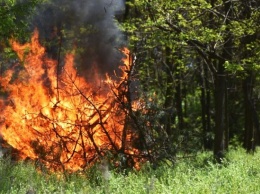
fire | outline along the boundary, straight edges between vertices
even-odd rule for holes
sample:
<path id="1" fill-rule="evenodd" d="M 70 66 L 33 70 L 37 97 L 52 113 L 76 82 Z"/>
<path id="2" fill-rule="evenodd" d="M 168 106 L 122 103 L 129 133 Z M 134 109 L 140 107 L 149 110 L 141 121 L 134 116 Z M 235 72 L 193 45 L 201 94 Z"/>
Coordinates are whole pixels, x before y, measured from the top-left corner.
<path id="1" fill-rule="evenodd" d="M 47 57 L 46 58 L 45 49 L 39 42 L 39 35 L 37 29 L 31 38 L 31 42 L 23 45 L 15 41 L 11 41 L 13 50 L 16 52 L 21 62 L 17 64 L 11 69 L 7 70 L 0 80 L 1 86 L 7 94 L 0 102 L 2 106 L 1 111 L 1 115 L 0 132 L 4 140 L 11 146 L 18 151 L 18 157 L 23 160 L 27 158 L 42 162 L 46 167 L 57 170 L 62 169 L 73 171 L 80 170 L 93 163 L 99 156 L 103 156 L 106 152 L 122 150 L 126 153 L 133 154 L 139 152 L 130 146 L 131 134 L 123 134 L 124 126 L 125 112 L 120 110 L 117 100 L 114 92 L 109 92 L 93 86 L 93 84 L 87 83 L 83 77 L 79 76 L 74 66 L 74 54 L 67 54 L 61 73 L 57 73 L 58 62 Z M 124 60 L 125 65 L 121 67 L 123 74 L 120 80 L 116 82 L 107 77 L 107 80 L 103 82 L 103 88 L 116 87 L 120 85 L 127 76 L 131 60 L 127 49 L 122 50 L 127 56 Z"/>

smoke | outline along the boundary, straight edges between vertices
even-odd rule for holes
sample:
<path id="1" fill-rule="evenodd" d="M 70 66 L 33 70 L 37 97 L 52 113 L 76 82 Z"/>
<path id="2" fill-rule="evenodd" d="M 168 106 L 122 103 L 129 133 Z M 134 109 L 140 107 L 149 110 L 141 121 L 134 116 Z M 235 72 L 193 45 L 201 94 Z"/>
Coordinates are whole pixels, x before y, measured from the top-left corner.
<path id="1" fill-rule="evenodd" d="M 77 49 L 77 60 L 78 68 L 88 79 L 92 73 L 93 75 L 93 68 L 97 68 L 100 74 L 104 75 L 106 73 L 113 74 L 113 71 L 116 70 L 120 62 L 122 55 L 119 50 L 125 43 L 123 34 L 119 29 L 116 22 L 116 17 L 119 17 L 124 11 L 124 0 L 51 0 L 50 2 L 40 5 L 32 22 L 32 28 L 37 27 L 40 33 L 40 38 L 47 48 L 47 52 L 56 60 L 59 56 L 61 47 L 62 51 L 67 50 Z"/>

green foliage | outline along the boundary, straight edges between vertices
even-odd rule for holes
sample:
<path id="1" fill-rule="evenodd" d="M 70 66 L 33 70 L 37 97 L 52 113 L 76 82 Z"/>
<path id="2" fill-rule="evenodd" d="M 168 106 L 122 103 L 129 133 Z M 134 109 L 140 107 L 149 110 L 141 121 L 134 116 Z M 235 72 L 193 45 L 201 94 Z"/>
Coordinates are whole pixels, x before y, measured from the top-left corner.
<path id="1" fill-rule="evenodd" d="M 231 73 L 235 74 L 240 71 L 240 72 L 244 71 L 244 69 L 242 65 L 234 64 L 229 63 L 229 61 L 225 61 L 224 65 L 227 71 L 231 72 Z"/>
<path id="2" fill-rule="evenodd" d="M 36 171 L 31 164 L 21 163 L 15 164 L 8 160 L 0 160 L 0 193 L 25 193 L 30 190 L 39 193 L 130 193 L 195 193 L 258 193 L 260 189 L 259 183 L 260 179 L 259 165 L 260 155 L 259 151 L 253 155 L 247 154 L 244 150 L 240 149 L 230 151 L 227 155 L 227 159 L 220 164 L 213 164 L 211 155 L 206 152 L 187 158 L 179 159 L 175 166 L 169 166 L 165 164 L 156 167 L 156 170 L 148 163 L 139 171 L 130 171 L 127 175 L 116 173 L 111 170 L 112 178 L 104 182 L 101 177 L 95 181 L 88 180 L 98 176 L 102 173 L 97 166 L 86 172 L 89 174 L 80 173 L 68 174 L 65 180 L 62 174 L 46 174 Z"/>
<path id="3" fill-rule="evenodd" d="M 2 2 L 0 6 L 0 21 L 1 19 L 0 28 L 0 41 L 1 43 L 9 40 L 8 39 L 8 38 L 13 37 L 20 38 L 24 37 L 28 37 L 27 26 L 28 28 L 28 20 L 33 11 L 37 4 L 38 4 L 42 1 L 40 0 L 28 0 L 24 1 L 14 0 L 7 0 L 3 2 Z"/>

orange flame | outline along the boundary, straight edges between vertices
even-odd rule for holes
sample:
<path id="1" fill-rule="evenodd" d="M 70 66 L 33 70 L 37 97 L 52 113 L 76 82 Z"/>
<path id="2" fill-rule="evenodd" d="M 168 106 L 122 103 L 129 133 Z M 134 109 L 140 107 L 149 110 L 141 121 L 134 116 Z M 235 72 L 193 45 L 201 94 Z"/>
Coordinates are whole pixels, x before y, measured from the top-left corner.
<path id="1" fill-rule="evenodd" d="M 30 42 L 22 45 L 15 41 L 11 41 L 13 50 L 16 52 L 22 64 L 17 64 L 22 70 L 18 71 L 14 68 L 6 71 L 4 76 L 0 77 L 0 81 L 2 88 L 9 94 L 0 102 L 3 106 L 1 117 L 0 130 L 2 136 L 5 141 L 19 152 L 19 158 L 24 159 L 28 158 L 42 161 L 48 168 L 57 169 L 66 169 L 72 171 L 84 169 L 88 165 L 92 163 L 99 156 L 110 150 L 118 150 L 122 149 L 123 136 L 125 113 L 118 107 L 113 92 L 98 92 L 93 89 L 92 85 L 86 82 L 84 78 L 79 76 L 74 67 L 74 58 L 73 54 L 67 54 L 61 74 L 57 74 L 57 62 L 46 57 L 45 52 L 45 48 L 41 46 L 38 39 L 39 35 L 38 31 L 35 31 Z M 128 50 L 124 48 L 123 52 L 128 56 L 124 60 L 125 65 L 120 69 L 124 72 L 121 78 L 123 81 L 127 75 L 131 61 Z M 124 149 L 128 154 L 133 154 L 139 151 L 132 148 L 129 143 Z M 108 77 L 104 84 L 111 84 L 112 80 Z M 131 134 L 127 134 L 126 142 L 130 142 Z M 113 82 L 118 86 L 121 82 Z"/>

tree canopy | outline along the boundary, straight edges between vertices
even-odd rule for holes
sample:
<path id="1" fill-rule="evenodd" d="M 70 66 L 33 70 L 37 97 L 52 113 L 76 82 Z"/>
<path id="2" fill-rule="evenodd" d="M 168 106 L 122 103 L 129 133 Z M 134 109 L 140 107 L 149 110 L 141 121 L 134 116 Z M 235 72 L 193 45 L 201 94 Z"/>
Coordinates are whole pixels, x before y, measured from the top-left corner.
<path id="1" fill-rule="evenodd" d="M 26 30 L 29 24 L 28 25 L 30 15 L 35 7 L 40 1 L 41 0 L 27 0 L 23 1 L 17 0 L 9 0 L 2 2 L 0 5 L 0 17 L 1 21 L 0 28 L 0 40 L 2 41 L 11 37 L 11 36 L 15 37 L 16 36 L 23 36 L 26 32 Z"/>

